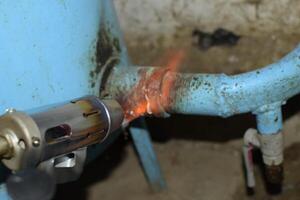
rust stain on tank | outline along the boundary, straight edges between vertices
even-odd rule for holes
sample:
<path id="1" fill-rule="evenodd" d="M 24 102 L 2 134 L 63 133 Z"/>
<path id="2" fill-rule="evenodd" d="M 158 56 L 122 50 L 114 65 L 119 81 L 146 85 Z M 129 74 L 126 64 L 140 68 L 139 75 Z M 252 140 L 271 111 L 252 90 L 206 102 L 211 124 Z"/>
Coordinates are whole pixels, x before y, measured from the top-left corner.
<path id="1" fill-rule="evenodd" d="M 97 81 L 99 81 L 99 76 L 102 75 L 101 80 L 102 83 L 106 83 L 107 77 L 113 67 L 119 63 L 119 57 L 121 50 L 120 42 L 118 38 L 113 35 L 109 27 L 104 24 L 106 23 L 104 23 L 100 25 L 101 29 L 99 30 L 97 39 L 95 42 L 94 41 L 92 54 L 90 59 L 92 64 L 94 67 L 90 72 L 89 74 L 90 78 L 90 84 L 93 89 L 96 85 Z"/>

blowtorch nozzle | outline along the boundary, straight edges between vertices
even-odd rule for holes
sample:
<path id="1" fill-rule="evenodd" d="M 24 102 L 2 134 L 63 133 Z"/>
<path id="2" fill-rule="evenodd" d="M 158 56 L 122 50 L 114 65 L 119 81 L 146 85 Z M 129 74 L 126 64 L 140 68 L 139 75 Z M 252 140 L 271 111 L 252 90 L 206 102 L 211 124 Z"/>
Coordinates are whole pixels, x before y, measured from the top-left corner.
<path id="1" fill-rule="evenodd" d="M 38 164 L 51 158 L 66 154 L 78 149 L 97 143 L 104 141 L 110 133 L 121 127 L 123 120 L 123 110 L 116 100 L 101 100 L 94 96 L 87 96 L 51 108 L 44 109 L 42 111 L 29 114 L 22 112 L 14 111 L 10 111 L 0 117 L 0 153 L 3 163 L 9 168 L 13 170 L 18 170 L 30 167 L 34 167 Z"/>

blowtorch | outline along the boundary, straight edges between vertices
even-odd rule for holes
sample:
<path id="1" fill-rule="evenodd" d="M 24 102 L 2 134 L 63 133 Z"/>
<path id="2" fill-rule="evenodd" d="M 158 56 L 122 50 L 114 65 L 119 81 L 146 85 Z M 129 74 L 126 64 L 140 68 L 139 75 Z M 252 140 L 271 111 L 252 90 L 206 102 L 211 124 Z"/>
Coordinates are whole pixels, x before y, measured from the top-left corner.
<path id="1" fill-rule="evenodd" d="M 123 111 L 120 105 L 114 100 L 101 100 L 94 96 L 88 96 L 77 99 L 61 104 L 42 109 L 37 112 L 22 112 L 12 109 L 8 109 L 6 113 L 0 117 L 0 154 L 3 164 L 8 168 L 14 171 L 24 170 L 43 166 L 43 163 L 48 163 L 46 168 L 49 169 L 49 165 L 53 168 L 73 168 L 76 162 L 77 151 L 85 150 L 87 146 L 94 144 L 103 142 L 107 138 L 109 134 L 121 127 L 123 119 Z M 66 181 L 57 181 L 61 183 Z"/>

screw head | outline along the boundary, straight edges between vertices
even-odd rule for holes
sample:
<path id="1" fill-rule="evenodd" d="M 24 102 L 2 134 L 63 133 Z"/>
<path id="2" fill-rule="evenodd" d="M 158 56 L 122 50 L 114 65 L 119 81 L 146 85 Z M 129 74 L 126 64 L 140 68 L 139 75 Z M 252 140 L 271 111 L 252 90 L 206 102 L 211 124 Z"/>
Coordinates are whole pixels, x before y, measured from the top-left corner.
<path id="1" fill-rule="evenodd" d="M 12 113 L 17 111 L 13 108 L 7 108 L 5 111 L 5 113 L 11 114 Z"/>
<path id="2" fill-rule="evenodd" d="M 40 144 L 40 139 L 36 137 L 32 137 L 32 144 L 34 147 L 38 147 Z"/>

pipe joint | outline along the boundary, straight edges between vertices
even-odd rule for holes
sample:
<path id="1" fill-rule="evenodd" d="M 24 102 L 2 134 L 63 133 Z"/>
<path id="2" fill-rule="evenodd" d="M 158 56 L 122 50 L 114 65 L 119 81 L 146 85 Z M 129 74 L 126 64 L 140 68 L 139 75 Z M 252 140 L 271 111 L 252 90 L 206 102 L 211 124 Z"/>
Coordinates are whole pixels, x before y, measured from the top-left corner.
<path id="1" fill-rule="evenodd" d="M 265 163 L 265 169 L 266 177 L 269 183 L 277 184 L 281 184 L 283 180 L 283 147 L 284 149 L 283 141 L 283 134 L 280 132 L 276 134 L 268 135 L 264 135 L 260 134 L 254 129 L 248 129 L 244 135 L 244 139 L 243 154 L 246 172 L 247 178 L 247 187 L 254 187 L 255 185 L 254 171 L 253 160 L 253 153 L 252 151 L 254 147 L 261 149 L 264 165 Z"/>
<path id="2" fill-rule="evenodd" d="M 282 164 L 283 160 L 283 136 L 282 132 L 279 132 L 279 133 L 271 135 L 264 135 L 260 134 L 258 135 L 260 143 L 260 148 L 262 152 L 263 158 L 264 163 L 269 166 L 278 165 Z"/>
<path id="3" fill-rule="evenodd" d="M 218 107 L 219 110 L 218 113 L 219 116 L 225 118 L 229 117 L 235 114 L 235 113 L 239 113 L 237 109 L 236 110 L 236 105 L 231 102 L 232 99 L 230 93 L 228 92 L 229 88 L 232 88 L 230 82 L 230 76 L 229 76 L 225 74 L 220 74 L 217 79 L 215 90 L 216 96 L 216 101 L 219 106 Z"/>
<path id="4" fill-rule="evenodd" d="M 259 109 L 254 112 L 254 114 L 256 114 L 257 127 L 260 134 L 265 135 L 272 135 L 281 132 L 283 126 L 282 113 L 281 108 L 282 102 L 278 102 L 271 104 L 260 107 Z"/>

